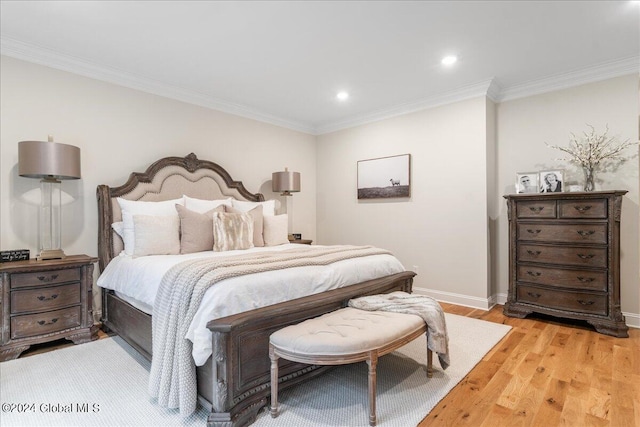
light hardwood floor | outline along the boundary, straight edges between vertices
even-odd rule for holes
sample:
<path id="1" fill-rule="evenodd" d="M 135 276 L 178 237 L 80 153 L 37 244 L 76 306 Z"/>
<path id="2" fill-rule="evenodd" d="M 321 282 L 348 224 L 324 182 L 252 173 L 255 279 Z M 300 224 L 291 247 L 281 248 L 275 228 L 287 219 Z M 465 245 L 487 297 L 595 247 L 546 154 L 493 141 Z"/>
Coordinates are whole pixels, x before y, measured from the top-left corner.
<path id="1" fill-rule="evenodd" d="M 451 392 L 437 405 L 418 427 L 444 426 L 485 426 L 489 427 L 508 426 L 528 426 L 545 427 L 562 426 L 585 427 L 589 426 L 640 427 L 640 329 L 629 329 L 630 338 L 615 338 L 597 333 L 586 323 L 559 321 L 550 317 L 530 317 L 522 320 L 502 315 L 502 306 L 496 306 L 488 311 L 441 303 L 446 312 L 512 326 L 513 328 Z M 25 357 L 70 345 L 68 341 L 63 341 L 35 346 L 20 357 Z M 109 336 L 100 330 L 99 339 Z"/>
<path id="2" fill-rule="evenodd" d="M 441 303 L 446 312 L 509 325 L 514 327 L 451 392 L 441 401 L 421 423 L 418 427 L 445 426 L 538 426 L 542 427 L 561 426 L 609 426 L 613 427 L 640 426 L 640 329 L 629 329 L 630 338 L 616 338 L 600 334 L 585 323 L 563 321 L 543 316 L 518 319 L 502 315 L 502 306 L 496 306 L 487 311 Z"/>

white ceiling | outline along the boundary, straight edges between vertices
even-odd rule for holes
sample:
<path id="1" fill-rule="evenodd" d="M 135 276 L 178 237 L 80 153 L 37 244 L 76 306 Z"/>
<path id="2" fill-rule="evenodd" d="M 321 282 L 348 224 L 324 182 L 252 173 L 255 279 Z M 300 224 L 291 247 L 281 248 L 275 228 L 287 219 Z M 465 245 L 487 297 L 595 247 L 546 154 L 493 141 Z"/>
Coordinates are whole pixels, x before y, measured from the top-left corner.
<path id="1" fill-rule="evenodd" d="M 635 72 L 640 70 L 640 4 L 629 1 L 513 1 L 333 2 L 96 1 L 1 1 L 1 53 L 52 67 L 315 134 L 322 133 L 471 96 L 486 94 L 498 101 Z M 456 54 L 459 62 L 448 69 L 439 64 L 443 55 Z M 350 98 L 344 103 L 334 97 L 340 89 L 350 92 Z"/>

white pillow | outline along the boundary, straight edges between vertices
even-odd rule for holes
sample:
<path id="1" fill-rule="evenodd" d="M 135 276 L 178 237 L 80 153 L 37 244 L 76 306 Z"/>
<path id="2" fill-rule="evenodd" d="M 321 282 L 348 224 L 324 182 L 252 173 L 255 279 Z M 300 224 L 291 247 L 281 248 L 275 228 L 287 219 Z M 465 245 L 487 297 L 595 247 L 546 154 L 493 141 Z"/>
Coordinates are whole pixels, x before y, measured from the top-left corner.
<path id="1" fill-rule="evenodd" d="M 164 216 L 172 216 L 179 217 L 174 204 L 184 205 L 184 199 L 182 198 L 159 202 L 133 201 L 120 198 L 116 198 L 122 211 L 123 231 L 124 250 L 127 255 L 133 255 L 135 244 L 135 235 L 133 219 L 133 215 Z"/>
<path id="2" fill-rule="evenodd" d="M 111 227 L 122 239 L 124 235 L 124 223 L 121 221 L 113 223 L 112 223 Z"/>
<path id="3" fill-rule="evenodd" d="M 289 243 L 288 236 L 288 216 L 286 213 L 281 215 L 273 216 L 264 216 L 263 220 L 264 224 L 263 235 L 265 246 L 274 246 Z"/>
<path id="4" fill-rule="evenodd" d="M 247 212 L 255 207 L 259 205 L 263 205 L 263 216 L 275 216 L 276 202 L 275 200 L 270 200 L 263 202 L 257 202 L 241 201 L 232 199 L 232 203 L 233 207 L 243 212 Z"/>
<path id="5" fill-rule="evenodd" d="M 133 219 L 135 232 L 135 244 L 133 252 L 133 257 L 152 255 L 171 255 L 180 253 L 180 244 L 179 233 L 180 221 L 178 216 L 159 216 L 133 215 Z"/>
<path id="6" fill-rule="evenodd" d="M 232 207 L 232 203 L 231 198 L 216 200 L 208 200 L 192 198 L 183 194 L 184 202 L 184 206 L 188 209 L 195 212 L 201 213 L 205 213 L 217 207 L 222 205 Z"/>

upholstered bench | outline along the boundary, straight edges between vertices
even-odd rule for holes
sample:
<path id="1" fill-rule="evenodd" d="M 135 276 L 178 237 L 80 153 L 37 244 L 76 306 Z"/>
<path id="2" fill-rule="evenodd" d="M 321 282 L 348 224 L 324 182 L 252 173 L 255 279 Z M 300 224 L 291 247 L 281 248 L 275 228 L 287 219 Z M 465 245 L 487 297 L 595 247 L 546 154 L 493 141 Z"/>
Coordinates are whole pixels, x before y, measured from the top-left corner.
<path id="1" fill-rule="evenodd" d="M 282 358 L 297 362 L 320 365 L 338 365 L 366 361 L 369 368 L 368 380 L 369 396 L 369 424 L 374 427 L 376 423 L 376 367 L 378 358 L 408 343 L 426 332 L 425 321 L 418 315 L 378 311 L 368 311 L 347 307 L 319 317 L 307 320 L 299 324 L 288 326 L 270 335 L 269 353 L 271 361 L 271 416 L 275 418 L 279 414 L 278 397 L 278 358 Z M 428 355 L 427 377 L 432 377 L 432 352 L 425 347 Z"/>

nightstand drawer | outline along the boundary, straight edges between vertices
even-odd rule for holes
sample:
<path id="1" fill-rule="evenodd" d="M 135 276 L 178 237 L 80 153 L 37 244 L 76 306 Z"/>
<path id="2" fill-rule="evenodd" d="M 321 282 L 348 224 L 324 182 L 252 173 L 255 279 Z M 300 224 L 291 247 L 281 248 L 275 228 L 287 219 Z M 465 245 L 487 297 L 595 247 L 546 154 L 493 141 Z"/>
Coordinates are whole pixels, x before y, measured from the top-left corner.
<path id="1" fill-rule="evenodd" d="M 593 200 L 575 201 L 559 201 L 560 218 L 607 218 L 607 199 L 591 199 Z"/>
<path id="2" fill-rule="evenodd" d="M 66 269 L 47 271 L 34 272 L 14 274 L 11 277 L 11 289 L 33 286 L 45 285 L 49 285 L 76 281 L 80 281 L 80 269 L 76 268 L 71 269 Z"/>
<path id="3" fill-rule="evenodd" d="M 517 281 L 544 285 L 548 285 L 563 288 L 570 288 L 576 290 L 584 290 L 607 291 L 607 271 L 597 271 L 565 269 L 530 265 L 518 265 L 517 270 Z"/>
<path id="4" fill-rule="evenodd" d="M 607 244 L 607 224 L 599 224 L 575 222 L 570 224 L 550 224 L 528 223 L 519 223 L 517 228 L 518 240 L 525 240 L 543 242 L 591 243 L 598 244 Z"/>
<path id="5" fill-rule="evenodd" d="M 540 200 L 536 201 L 522 201 L 516 204 L 516 214 L 517 218 L 556 218 L 556 201 L 552 200 Z"/>
<path id="6" fill-rule="evenodd" d="M 522 302 L 569 311 L 606 315 L 607 313 L 607 295 L 596 295 L 587 293 L 564 291 L 527 286 L 519 285 L 517 288 L 517 298 L 518 302 Z"/>
<path id="7" fill-rule="evenodd" d="M 40 335 L 80 326 L 81 322 L 81 306 L 77 306 L 68 308 L 44 313 L 16 316 L 11 318 L 11 338 L 14 339 Z"/>
<path id="8" fill-rule="evenodd" d="M 576 247 L 528 244 L 518 244 L 517 256 L 519 262 L 523 261 L 545 263 L 561 265 L 572 265 L 603 268 L 607 268 L 607 249 L 603 247 Z"/>
<path id="9" fill-rule="evenodd" d="M 80 304 L 81 300 L 81 291 L 80 282 L 72 284 L 46 287 L 34 289 L 15 291 L 11 292 L 11 314 L 35 311 L 46 311 L 75 304 Z"/>

